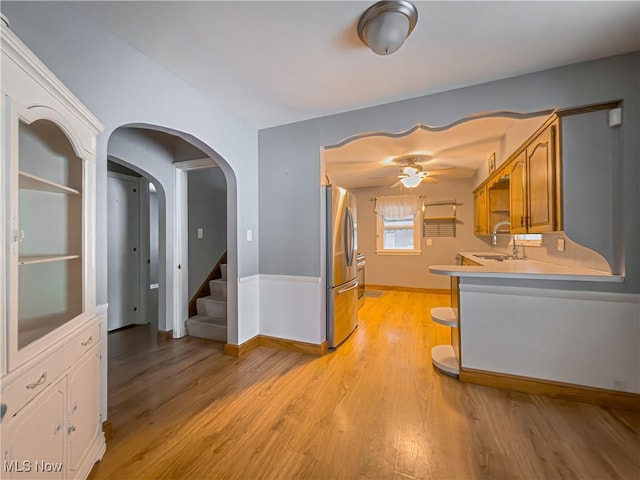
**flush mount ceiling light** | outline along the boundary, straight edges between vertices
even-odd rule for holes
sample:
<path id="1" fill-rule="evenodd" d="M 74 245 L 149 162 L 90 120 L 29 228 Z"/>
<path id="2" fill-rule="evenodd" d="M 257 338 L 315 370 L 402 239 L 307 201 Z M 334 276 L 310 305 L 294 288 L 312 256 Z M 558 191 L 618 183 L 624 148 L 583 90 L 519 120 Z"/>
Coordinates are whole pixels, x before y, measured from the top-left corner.
<path id="1" fill-rule="evenodd" d="M 360 18 L 358 25 L 358 35 L 362 42 L 377 54 L 382 55 L 387 55 L 397 51 L 412 32 L 417 22 L 418 14 L 416 7 L 408 1 L 404 0 L 396 1 L 379 1 L 367 9 Z"/>

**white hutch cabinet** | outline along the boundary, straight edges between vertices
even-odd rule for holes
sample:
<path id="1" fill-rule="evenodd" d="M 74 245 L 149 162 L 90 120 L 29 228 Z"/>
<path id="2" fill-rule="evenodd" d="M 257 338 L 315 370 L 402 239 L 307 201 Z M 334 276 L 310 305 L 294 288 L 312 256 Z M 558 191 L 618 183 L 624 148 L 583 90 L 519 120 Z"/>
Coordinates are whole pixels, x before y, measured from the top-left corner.
<path id="1" fill-rule="evenodd" d="M 0 240 L 2 279 L 0 305 L 3 316 L 0 330 L 2 419 L 1 424 L 2 478 L 86 478 L 95 462 L 105 453 L 105 443 L 100 415 L 100 324 L 105 320 L 96 314 L 95 291 L 94 213 L 95 207 L 95 137 L 104 129 L 100 123 L 79 101 L 25 46 L 3 23 L 1 29 L 2 62 L 1 67 L 1 129 L 0 212 L 4 233 Z"/>

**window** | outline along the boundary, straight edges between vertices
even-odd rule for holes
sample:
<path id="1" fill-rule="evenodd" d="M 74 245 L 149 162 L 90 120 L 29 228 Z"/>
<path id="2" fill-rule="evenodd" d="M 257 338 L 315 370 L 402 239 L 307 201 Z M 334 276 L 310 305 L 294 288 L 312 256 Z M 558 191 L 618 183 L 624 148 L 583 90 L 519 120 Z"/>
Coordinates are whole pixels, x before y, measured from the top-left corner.
<path id="1" fill-rule="evenodd" d="M 418 197 L 411 195 L 389 197 L 377 197 L 376 202 L 377 224 L 377 253 L 404 254 L 417 254 L 421 252 L 420 248 L 421 218 L 422 206 Z"/>

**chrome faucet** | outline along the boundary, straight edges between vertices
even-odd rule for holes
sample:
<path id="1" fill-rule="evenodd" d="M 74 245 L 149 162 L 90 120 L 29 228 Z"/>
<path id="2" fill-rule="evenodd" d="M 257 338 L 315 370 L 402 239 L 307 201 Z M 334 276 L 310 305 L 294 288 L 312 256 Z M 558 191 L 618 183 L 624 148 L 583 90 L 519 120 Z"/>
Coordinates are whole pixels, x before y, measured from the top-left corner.
<path id="1" fill-rule="evenodd" d="M 511 226 L 509 221 L 502 221 L 497 223 L 496 223 L 494 227 L 492 239 L 491 243 L 492 247 L 497 245 L 497 230 L 502 226 L 507 225 Z"/>

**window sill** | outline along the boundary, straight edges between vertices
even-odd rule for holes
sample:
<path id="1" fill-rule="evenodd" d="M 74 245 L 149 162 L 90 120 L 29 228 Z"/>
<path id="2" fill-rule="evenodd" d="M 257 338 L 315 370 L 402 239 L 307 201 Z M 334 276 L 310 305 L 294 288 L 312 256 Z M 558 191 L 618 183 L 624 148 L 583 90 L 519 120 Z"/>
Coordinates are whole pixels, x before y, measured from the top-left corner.
<path id="1" fill-rule="evenodd" d="M 421 255 L 421 251 L 417 250 L 376 250 L 375 254 L 380 255 L 415 255 Z"/>

